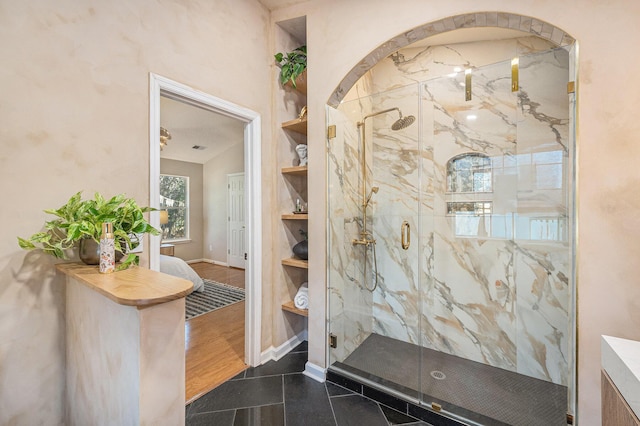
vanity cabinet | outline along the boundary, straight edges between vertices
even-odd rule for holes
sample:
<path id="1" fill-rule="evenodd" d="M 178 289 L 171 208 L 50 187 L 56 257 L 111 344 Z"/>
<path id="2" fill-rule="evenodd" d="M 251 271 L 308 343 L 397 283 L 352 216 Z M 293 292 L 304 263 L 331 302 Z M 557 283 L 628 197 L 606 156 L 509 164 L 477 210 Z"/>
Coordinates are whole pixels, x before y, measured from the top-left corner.
<path id="1" fill-rule="evenodd" d="M 602 426 L 640 426 L 640 421 L 610 378 L 604 370 L 601 370 L 601 377 L 602 421 Z"/>
<path id="2" fill-rule="evenodd" d="M 611 336 L 602 336 L 601 345 L 601 360 L 602 364 L 601 375 L 601 392 L 602 426 L 640 426 L 638 415 L 640 411 L 640 342 Z"/>

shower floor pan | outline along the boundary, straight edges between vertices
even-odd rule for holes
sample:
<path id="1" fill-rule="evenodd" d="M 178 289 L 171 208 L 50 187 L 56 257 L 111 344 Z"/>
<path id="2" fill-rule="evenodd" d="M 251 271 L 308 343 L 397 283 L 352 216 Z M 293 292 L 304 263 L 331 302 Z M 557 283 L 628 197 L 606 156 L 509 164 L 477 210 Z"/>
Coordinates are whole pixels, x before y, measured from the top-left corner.
<path id="1" fill-rule="evenodd" d="M 445 410 L 483 425 L 540 425 L 551 426 L 567 424 L 567 387 L 559 385 L 436 351 L 372 333 L 343 363 L 334 363 L 335 367 L 413 398 L 419 398 L 421 382 L 424 403 L 437 402 Z"/>

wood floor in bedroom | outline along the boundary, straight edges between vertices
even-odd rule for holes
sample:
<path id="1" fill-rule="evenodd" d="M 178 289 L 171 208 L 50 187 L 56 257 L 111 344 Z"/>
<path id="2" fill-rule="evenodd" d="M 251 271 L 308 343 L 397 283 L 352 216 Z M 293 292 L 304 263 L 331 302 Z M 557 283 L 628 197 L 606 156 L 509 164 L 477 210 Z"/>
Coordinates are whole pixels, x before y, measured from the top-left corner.
<path id="1" fill-rule="evenodd" d="M 216 310 L 192 319 L 186 322 L 185 336 L 186 358 L 186 402 L 189 403 L 248 368 L 244 362 L 245 302 L 243 301 Z M 245 287 L 245 271 L 238 269 L 202 262 L 189 265 L 203 278 L 243 288 Z"/>

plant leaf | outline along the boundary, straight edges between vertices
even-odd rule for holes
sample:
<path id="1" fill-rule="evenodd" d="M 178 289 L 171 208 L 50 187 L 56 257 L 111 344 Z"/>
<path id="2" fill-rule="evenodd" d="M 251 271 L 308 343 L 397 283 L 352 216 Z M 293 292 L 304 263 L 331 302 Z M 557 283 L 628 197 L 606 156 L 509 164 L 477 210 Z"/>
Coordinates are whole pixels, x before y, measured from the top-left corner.
<path id="1" fill-rule="evenodd" d="M 25 250 L 32 250 L 36 248 L 36 246 L 28 240 L 18 237 L 18 243 L 21 248 Z"/>

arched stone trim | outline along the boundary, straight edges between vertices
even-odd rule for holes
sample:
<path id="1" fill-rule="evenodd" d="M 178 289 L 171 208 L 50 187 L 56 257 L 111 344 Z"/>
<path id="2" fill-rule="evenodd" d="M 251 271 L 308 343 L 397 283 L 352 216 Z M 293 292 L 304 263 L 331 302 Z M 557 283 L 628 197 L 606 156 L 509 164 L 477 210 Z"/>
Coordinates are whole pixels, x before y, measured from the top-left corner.
<path id="1" fill-rule="evenodd" d="M 553 25 L 535 18 L 521 15 L 494 11 L 495 12 L 481 12 L 452 16 L 417 27 L 397 36 L 382 44 L 359 62 L 345 77 L 334 91 L 328 101 L 329 106 L 337 107 L 340 102 L 350 89 L 363 75 L 380 61 L 398 50 L 415 42 L 434 35 L 462 28 L 494 27 L 518 30 L 546 39 L 559 46 L 571 45 L 576 40 L 568 34 Z"/>

